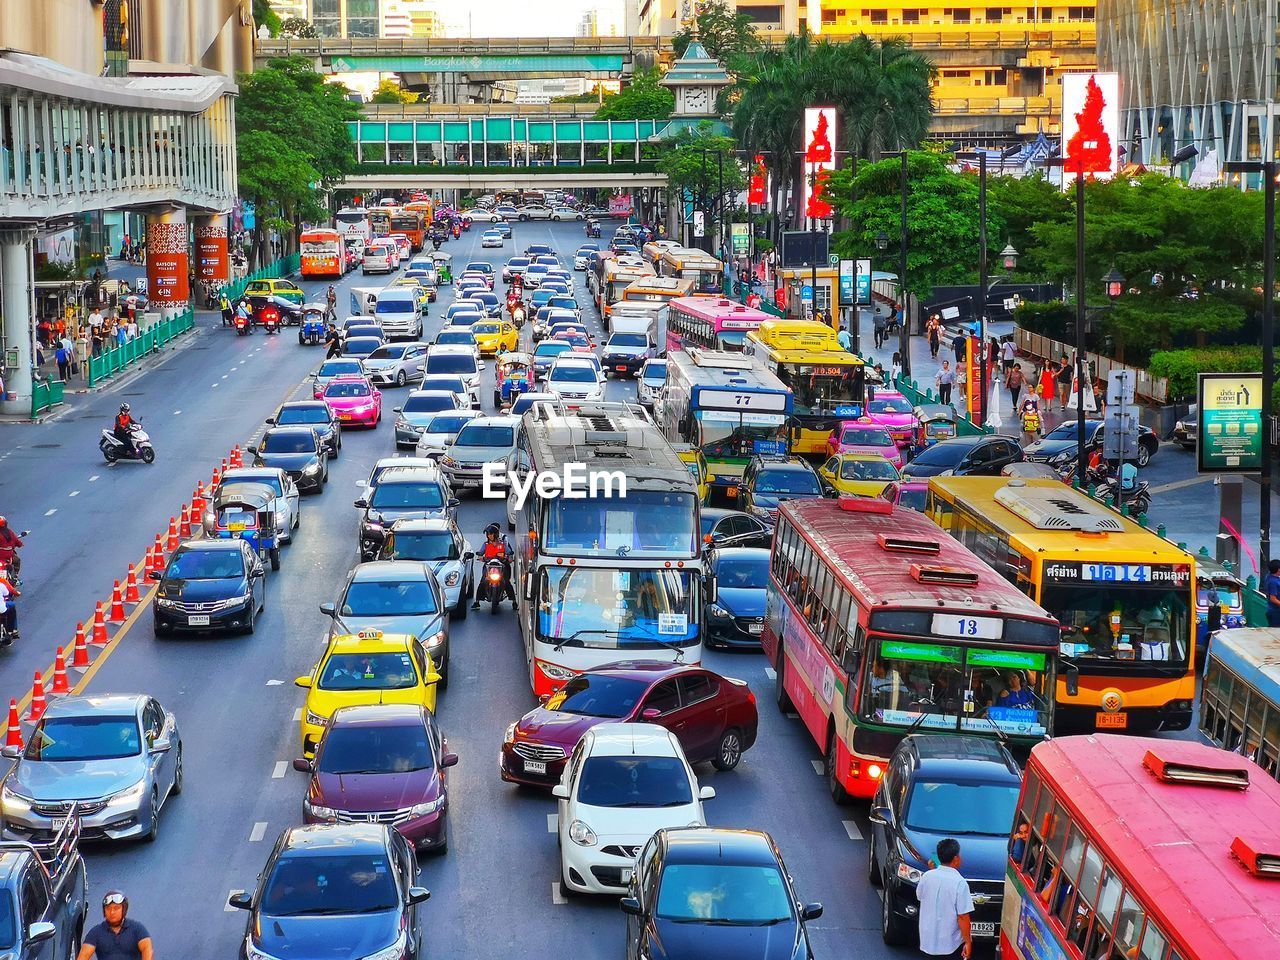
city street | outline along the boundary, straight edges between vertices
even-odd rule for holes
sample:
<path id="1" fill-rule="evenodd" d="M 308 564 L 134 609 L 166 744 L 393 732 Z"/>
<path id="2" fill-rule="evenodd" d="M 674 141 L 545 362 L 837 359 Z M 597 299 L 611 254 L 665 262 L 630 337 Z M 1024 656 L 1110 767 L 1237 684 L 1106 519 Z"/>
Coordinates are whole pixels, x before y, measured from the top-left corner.
<path id="1" fill-rule="evenodd" d="M 186 786 L 164 811 L 156 844 L 89 848 L 91 899 L 114 886 L 130 892 L 132 915 L 149 925 L 160 953 L 197 959 L 233 957 L 243 939 L 244 913 L 225 908 L 229 892 L 252 888 L 274 840 L 286 826 L 300 822 L 305 777 L 289 765 L 298 752 L 296 716 L 304 697 L 292 679 L 309 671 L 320 652 L 327 621 L 319 612 L 355 560 L 356 498 L 374 460 L 394 453 L 390 418 L 399 392 L 389 390 L 383 425 L 369 433 L 349 431 L 324 494 L 304 500 L 302 526 L 279 571 L 268 578 L 266 609 L 253 636 L 156 641 L 145 609 L 106 658 L 95 661 L 87 692 L 142 691 L 175 711 L 183 732 Z M 0 661 L 0 692 L 20 697 L 60 644 L 69 647 L 76 624 L 142 554 L 178 507 L 234 443 L 249 444 L 278 403 L 298 394 L 302 379 L 320 364 L 323 347 L 299 347 L 292 327 L 277 337 L 237 337 L 206 316 L 195 341 L 145 372 L 104 392 L 74 398 L 75 408 L 43 427 L 5 426 L 0 495 L 12 524 L 33 530 L 24 553 L 23 637 Z M 423 882 L 434 894 L 424 910 L 428 957 L 490 959 L 560 951 L 569 936 L 582 960 L 621 955 L 624 920 L 614 898 L 560 900 L 552 799 L 500 781 L 496 761 L 504 728 L 534 705 L 514 617 L 506 606 L 496 618 L 482 611 L 451 627 L 453 684 L 440 698 L 438 719 L 461 763 L 450 772 L 450 850 L 441 858 L 423 858 Z M 760 704 L 761 737 L 737 770 L 722 775 L 706 764 L 697 774 L 719 794 L 707 809 L 711 825 L 766 829 L 776 837 L 803 900 L 824 902 L 826 913 L 810 926 L 817 956 L 840 956 L 855 942 L 861 957 L 905 956 L 879 941 L 879 898 L 866 882 L 865 808 L 833 805 L 817 770 L 819 755 L 802 728 L 772 706 L 773 679 L 761 655 L 710 652 L 705 660 L 713 669 L 748 680 Z M 155 465 L 104 465 L 95 442 L 123 399 L 143 418 L 158 451 Z M 583 235 L 576 225 L 517 224 L 506 249 L 480 256 L 478 228 L 445 245 L 457 266 L 473 256 L 499 264 L 531 242 L 551 242 L 564 258 Z M 462 529 L 474 543 L 503 509 L 468 493 L 459 512 Z M 443 290 L 426 323 L 429 339 L 452 295 Z M 379 284 L 356 273 L 339 285 L 339 307 L 346 307 L 349 286 Z M 631 382 L 611 381 L 610 400 L 633 396 Z M 322 299 L 325 284 L 306 284 L 309 294 Z"/>

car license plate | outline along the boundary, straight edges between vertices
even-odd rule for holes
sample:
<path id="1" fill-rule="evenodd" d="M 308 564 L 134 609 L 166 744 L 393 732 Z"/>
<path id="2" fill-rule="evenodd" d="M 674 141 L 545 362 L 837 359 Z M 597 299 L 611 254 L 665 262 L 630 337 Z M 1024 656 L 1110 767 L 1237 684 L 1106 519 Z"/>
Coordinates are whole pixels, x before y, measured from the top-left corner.
<path id="1" fill-rule="evenodd" d="M 190 626 L 208 626 L 210 623 L 210 615 L 197 615 L 193 614 L 188 616 L 188 622 Z"/>
<path id="2" fill-rule="evenodd" d="M 726 492 L 728 497 L 732 498 L 737 496 L 738 492 L 738 488 L 735 486 L 730 486 Z"/>
<path id="3" fill-rule="evenodd" d="M 1111 714 L 1100 712 L 1096 714 L 1096 729 L 1125 729 L 1128 725 L 1128 718 L 1126 713 L 1119 713 Z"/>
<path id="4" fill-rule="evenodd" d="M 976 922 L 971 924 L 972 936 L 984 938 L 995 938 L 995 922 Z"/>
<path id="5" fill-rule="evenodd" d="M 67 817 L 63 817 L 52 820 L 50 824 L 50 829 L 56 832 L 62 830 L 67 822 Z"/>
<path id="6" fill-rule="evenodd" d="M 338 415 L 341 420 L 349 420 L 353 418 L 352 414 L 343 412 Z"/>
<path id="7" fill-rule="evenodd" d="M 633 868 L 621 868 L 620 875 L 621 884 L 628 885 L 631 881 L 633 874 Z"/>
<path id="8" fill-rule="evenodd" d="M 529 774 L 541 775 L 545 775 L 547 771 L 547 766 L 546 762 L 541 762 L 526 760 L 524 762 L 524 771 Z"/>
<path id="9" fill-rule="evenodd" d="M 232 522 L 228 524 L 228 530 L 231 532 L 241 532 L 247 529 L 247 524 L 242 521 L 238 522 Z"/>
<path id="10" fill-rule="evenodd" d="M 617 370 L 615 371 L 624 371 L 627 369 L 625 365 L 616 365 L 615 369 Z"/>
<path id="11" fill-rule="evenodd" d="M 763 630 L 763 624 L 758 623 L 748 624 L 748 632 L 755 634 L 760 634 Z"/>

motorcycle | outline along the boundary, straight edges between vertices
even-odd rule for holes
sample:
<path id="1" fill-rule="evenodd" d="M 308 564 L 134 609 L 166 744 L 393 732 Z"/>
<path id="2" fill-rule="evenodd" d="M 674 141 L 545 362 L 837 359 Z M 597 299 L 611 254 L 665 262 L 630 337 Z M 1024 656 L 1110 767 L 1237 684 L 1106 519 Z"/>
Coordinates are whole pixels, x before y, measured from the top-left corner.
<path id="1" fill-rule="evenodd" d="M 148 435 L 138 425 L 132 429 L 133 451 L 129 451 L 125 444 L 116 437 L 111 429 L 103 429 L 99 446 L 107 463 L 115 463 L 122 460 L 139 460 L 147 464 L 154 463 L 155 452 Z"/>
<path id="2" fill-rule="evenodd" d="M 1098 467 L 1086 469 L 1087 482 L 1094 487 L 1097 498 L 1127 507 L 1131 516 L 1136 517 L 1149 512 L 1153 500 L 1148 481 L 1138 480 L 1133 488 L 1124 490 L 1122 494 L 1119 490 L 1119 479 L 1110 470 L 1107 462 L 1103 461 Z"/>
<path id="3" fill-rule="evenodd" d="M 250 335 L 252 332 L 251 322 L 249 318 L 237 314 L 233 322 L 238 336 Z"/>
<path id="4" fill-rule="evenodd" d="M 490 603 L 490 611 L 494 616 L 499 612 L 501 602 L 507 594 L 509 589 L 507 581 L 507 564 L 501 559 L 495 557 L 485 562 L 482 572 L 482 586 L 479 598 L 482 602 L 486 600 Z"/>
<path id="5" fill-rule="evenodd" d="M 21 558 L 17 551 L 20 547 L 13 547 L 4 552 L 0 552 L 0 567 L 7 569 L 9 581 L 17 588 L 21 588 L 21 580 L 19 576 L 21 568 Z M 31 535 L 29 530 L 19 531 L 17 537 L 22 540 Z"/>
<path id="6" fill-rule="evenodd" d="M 279 333 L 279 321 L 278 314 L 272 312 L 264 314 L 263 323 L 265 332 L 270 335 Z"/>

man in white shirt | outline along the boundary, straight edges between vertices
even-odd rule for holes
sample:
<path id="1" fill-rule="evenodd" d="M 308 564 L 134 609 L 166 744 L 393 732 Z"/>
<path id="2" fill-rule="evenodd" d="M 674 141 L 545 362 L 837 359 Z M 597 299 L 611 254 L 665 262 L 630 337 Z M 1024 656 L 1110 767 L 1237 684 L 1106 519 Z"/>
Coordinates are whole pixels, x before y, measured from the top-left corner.
<path id="1" fill-rule="evenodd" d="M 926 956 L 968 960 L 972 955 L 971 915 L 974 905 L 967 881 L 958 871 L 961 862 L 959 842 L 952 838 L 946 838 L 937 844 L 937 866 L 925 873 L 917 886 L 917 898 L 920 904 L 919 921 L 919 935 L 921 950 Z"/>

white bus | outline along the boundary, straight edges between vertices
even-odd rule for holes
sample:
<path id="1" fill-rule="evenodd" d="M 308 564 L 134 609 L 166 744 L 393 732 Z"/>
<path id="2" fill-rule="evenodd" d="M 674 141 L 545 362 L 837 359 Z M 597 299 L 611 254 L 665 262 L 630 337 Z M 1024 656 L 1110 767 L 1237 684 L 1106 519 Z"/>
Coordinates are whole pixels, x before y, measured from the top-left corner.
<path id="1" fill-rule="evenodd" d="M 354 255 L 358 260 L 362 255 L 364 249 L 371 237 L 371 233 L 368 218 L 367 208 L 345 207 L 338 211 L 335 217 L 335 229 L 343 235 L 346 246 L 354 251 Z"/>
<path id="2" fill-rule="evenodd" d="M 517 508 L 514 495 L 508 497 L 508 518 L 514 528 L 515 573 L 519 620 L 534 694 L 549 694 L 584 669 L 624 659 L 654 659 L 700 664 L 705 570 L 700 547 L 698 490 L 686 467 L 638 405 L 598 402 L 575 404 L 537 404 L 523 416 L 508 469 L 527 483 L 529 476 L 565 478 L 569 465 L 585 466 L 590 481 L 624 474 L 625 494 L 602 483 L 589 483 L 584 497 L 532 494 Z"/>

